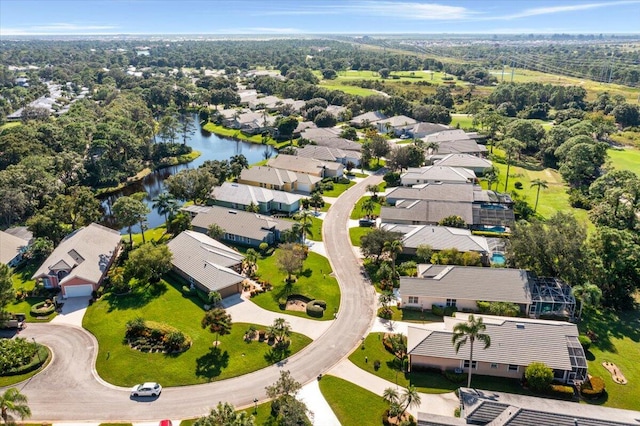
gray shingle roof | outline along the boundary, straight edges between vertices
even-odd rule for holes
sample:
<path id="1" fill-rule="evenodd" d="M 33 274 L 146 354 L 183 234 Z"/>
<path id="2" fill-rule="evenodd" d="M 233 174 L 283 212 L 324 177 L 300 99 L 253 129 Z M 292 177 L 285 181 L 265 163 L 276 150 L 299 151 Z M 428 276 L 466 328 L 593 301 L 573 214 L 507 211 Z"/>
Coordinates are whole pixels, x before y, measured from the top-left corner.
<path id="1" fill-rule="evenodd" d="M 419 277 L 400 277 L 400 293 L 404 296 L 425 296 L 443 298 L 490 301 L 494 302 L 503 301 L 521 304 L 531 304 L 531 285 L 527 271 L 518 269 L 473 267 L 457 266 L 432 265 Z"/>
<path id="2" fill-rule="evenodd" d="M 245 277 L 228 268 L 242 262 L 243 256 L 231 249 L 203 234 L 191 231 L 184 231 L 167 244 L 173 255 L 172 263 L 174 267 L 184 272 L 211 291 L 219 291 L 229 286 L 243 281 Z"/>
<path id="3" fill-rule="evenodd" d="M 454 183 L 471 183 L 475 181 L 476 177 L 475 173 L 471 170 L 460 167 L 451 167 L 444 165 L 436 165 L 417 168 L 409 168 L 406 172 L 401 175 L 401 180 L 403 184 L 407 184 L 406 182 L 417 180 L 423 181 L 436 181 Z"/>
<path id="4" fill-rule="evenodd" d="M 267 164 L 271 167 L 293 171 L 298 173 L 317 174 L 324 175 L 324 169 L 337 170 L 341 169 L 343 167 L 341 164 L 329 161 L 322 161 L 306 157 L 305 157 L 280 154 L 276 157 L 268 160 Z"/>
<path id="5" fill-rule="evenodd" d="M 566 322 L 490 316 L 486 315 L 475 315 L 483 318 L 486 328 L 485 333 L 491 337 L 491 346 L 485 350 L 477 344 L 474 353 L 474 360 L 481 362 L 508 364 L 525 367 L 536 361 L 542 362 L 553 369 L 572 370 L 568 347 L 568 341 L 570 336 L 578 337 L 577 325 Z M 410 354 L 449 359 L 462 360 L 469 359 L 470 344 L 463 345 L 457 354 L 452 343 L 453 328 L 458 323 L 467 321 L 469 314 L 458 312 L 455 318 L 445 317 L 444 330 L 429 331 L 428 336 L 424 329 L 409 327 L 408 338 L 408 347 L 411 348 Z"/>
<path id="6" fill-rule="evenodd" d="M 519 426 L 542 425 L 567 426 L 598 426 L 637 425 L 640 415 L 638 411 L 625 410 L 551 399 L 467 388 L 460 388 L 459 393 L 465 416 L 469 422 L 476 422 L 480 424 L 490 421 L 492 426 Z M 482 414 L 482 423 L 476 414 Z"/>
<path id="7" fill-rule="evenodd" d="M 337 137 L 327 137 L 317 138 L 312 141 L 317 145 L 322 146 L 326 146 L 340 149 L 348 151 L 356 151 L 360 152 L 362 149 L 362 145 L 357 142 L 352 141 L 347 139 L 335 136 Z"/>
<path id="8" fill-rule="evenodd" d="M 479 168 L 490 168 L 492 165 L 492 161 L 478 157 L 473 155 L 467 154 L 450 154 L 437 161 L 436 159 L 435 165 L 442 166 L 458 167 Z"/>
<path id="9" fill-rule="evenodd" d="M 99 282 L 121 240 L 121 236 L 119 232 L 95 223 L 91 224 L 79 229 L 66 237 L 62 241 L 34 274 L 33 279 L 46 276 L 51 268 L 57 265 L 66 270 L 65 264 L 74 269 L 58 283 L 61 284 L 78 277 L 93 283 Z"/>
<path id="10" fill-rule="evenodd" d="M 410 221 L 420 224 L 432 224 L 437 223 L 442 219 L 454 215 L 460 216 L 467 224 L 473 224 L 473 204 L 468 202 L 445 201 L 429 200 L 407 200 L 396 203 L 396 207 L 382 207 L 380 217 L 382 222 L 393 223 Z"/>
<path id="11" fill-rule="evenodd" d="M 445 130 L 449 130 L 451 128 L 443 124 L 431 123 L 419 122 L 414 125 L 412 129 L 411 128 L 412 133 L 423 133 L 427 135 L 440 132 Z"/>
<path id="12" fill-rule="evenodd" d="M 416 124 L 418 122 L 414 119 L 403 115 L 397 115 L 399 116 L 394 116 L 384 119 L 380 120 L 375 124 L 384 126 L 387 122 L 393 127 L 399 127 L 406 126 L 408 127 Z"/>
<path id="13" fill-rule="evenodd" d="M 481 191 L 480 186 L 470 185 L 463 185 L 448 183 L 432 183 L 411 187 L 398 187 L 394 188 L 387 193 L 386 198 L 396 200 L 428 200 L 465 202 L 471 202 L 475 201 L 474 194 L 475 191 Z"/>
<path id="14" fill-rule="evenodd" d="M 258 182 L 281 186 L 287 183 L 292 183 L 297 180 L 297 176 L 295 172 L 271 167 L 259 166 L 255 166 L 248 169 L 243 169 L 240 176 L 240 179 L 254 182 Z"/>
<path id="15" fill-rule="evenodd" d="M 277 191 L 244 184 L 228 182 L 224 182 L 221 186 L 214 187 L 212 190 L 212 195 L 214 199 L 231 203 L 236 203 L 244 205 L 248 205 L 252 203 L 266 203 L 270 201 L 291 205 L 303 198 L 301 195 L 283 191 Z"/>
<path id="16" fill-rule="evenodd" d="M 460 140 L 437 142 L 438 146 L 434 153 L 432 153 L 432 157 L 441 158 L 446 155 L 451 154 L 466 153 L 473 154 L 486 152 L 486 147 L 477 143 L 474 139 L 462 139 Z M 430 135 L 422 139 L 427 139 Z"/>
<path id="17" fill-rule="evenodd" d="M 444 130 L 440 132 L 431 134 L 424 138 L 426 142 L 444 142 L 458 140 L 470 139 L 464 130 L 458 129 L 450 129 L 448 130 Z"/>
<path id="18" fill-rule="evenodd" d="M 208 210 L 199 212 L 192 220 L 192 226 L 203 229 L 208 229 L 209 226 L 215 223 L 230 234 L 247 237 L 256 240 L 261 241 L 274 229 L 281 231 L 290 230 L 295 222 L 283 220 L 276 218 L 255 213 L 231 209 L 219 206 L 210 206 Z"/>
<path id="19" fill-rule="evenodd" d="M 22 248 L 28 246 L 28 241 L 8 233 L 0 230 L 0 263 L 7 264 L 13 259 L 21 252 Z"/>
<path id="20" fill-rule="evenodd" d="M 313 127 L 310 127 L 301 132 L 301 137 L 313 141 L 322 138 L 330 138 L 339 137 L 340 131 L 336 129 L 332 128 L 318 128 L 314 125 Z"/>
<path id="21" fill-rule="evenodd" d="M 382 223 L 382 228 L 395 232 L 400 232 L 404 234 L 402 241 L 405 248 L 416 248 L 422 244 L 427 244 L 435 250 L 441 250 L 455 248 L 462 252 L 466 252 L 471 251 L 488 253 L 489 249 L 487 241 L 485 237 L 472 235 L 470 230 L 440 226 L 424 225 L 409 225 L 387 224 Z"/>
<path id="22" fill-rule="evenodd" d="M 357 116 L 351 119 L 350 122 L 355 124 L 362 125 L 365 120 L 369 120 L 368 121 L 371 125 L 378 121 L 386 119 L 387 117 L 386 115 L 378 111 L 374 111 L 372 112 L 368 112 Z"/>
<path id="23" fill-rule="evenodd" d="M 324 146 L 320 146 L 310 144 L 296 150 L 297 156 L 313 158 L 323 161 L 330 161 L 339 162 L 345 158 L 361 158 L 361 153 L 356 151 L 346 151 L 341 149 Z"/>

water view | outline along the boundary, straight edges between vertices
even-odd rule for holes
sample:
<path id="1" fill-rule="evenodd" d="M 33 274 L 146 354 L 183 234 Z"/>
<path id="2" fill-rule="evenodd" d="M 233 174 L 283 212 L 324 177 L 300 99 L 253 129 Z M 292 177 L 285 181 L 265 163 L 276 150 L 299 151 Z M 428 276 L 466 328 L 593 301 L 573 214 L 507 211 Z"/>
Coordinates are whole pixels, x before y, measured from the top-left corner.
<path id="1" fill-rule="evenodd" d="M 141 181 L 126 187 L 121 190 L 110 195 L 102 202 L 106 213 L 110 214 L 110 207 L 119 197 L 143 191 L 147 193 L 144 202 L 151 211 L 147 217 L 146 225 L 150 229 L 158 226 L 164 223 L 164 217 L 152 208 L 153 200 L 157 195 L 165 191 L 165 179 L 183 169 L 200 167 L 206 160 L 229 160 L 232 156 L 241 154 L 245 156 L 250 165 L 263 160 L 268 156 L 274 156 L 277 152 L 273 147 L 226 138 L 209 133 L 200 126 L 197 115 L 193 115 L 197 128 L 189 137 L 187 144 L 201 153 L 200 157 L 189 163 L 161 169 L 150 174 Z M 135 232 L 140 232 L 140 227 L 137 225 L 131 229 Z M 128 229 L 122 228 L 121 233 L 126 234 Z"/>

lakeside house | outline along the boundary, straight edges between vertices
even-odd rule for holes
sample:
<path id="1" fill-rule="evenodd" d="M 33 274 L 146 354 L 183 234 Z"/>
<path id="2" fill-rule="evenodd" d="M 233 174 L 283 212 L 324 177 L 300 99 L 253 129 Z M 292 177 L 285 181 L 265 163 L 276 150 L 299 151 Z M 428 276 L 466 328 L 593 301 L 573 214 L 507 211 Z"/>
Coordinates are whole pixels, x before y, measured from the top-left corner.
<path id="1" fill-rule="evenodd" d="M 304 196 L 289 192 L 274 190 L 239 183 L 225 182 L 220 186 L 214 187 L 211 192 L 211 197 L 215 205 L 226 207 L 233 209 L 245 210 L 252 205 L 257 205 L 260 213 L 265 214 L 278 213 L 293 214 L 299 210 L 300 206 L 300 201 Z"/>
<path id="2" fill-rule="evenodd" d="M 180 209 L 189 212 L 192 216 L 192 227 L 194 231 L 206 234 L 210 226 L 214 224 L 218 226 L 225 232 L 220 239 L 229 243 L 258 248 L 262 242 L 272 245 L 279 244 L 282 232 L 291 231 L 295 222 L 261 214 L 217 206 L 188 206 Z"/>

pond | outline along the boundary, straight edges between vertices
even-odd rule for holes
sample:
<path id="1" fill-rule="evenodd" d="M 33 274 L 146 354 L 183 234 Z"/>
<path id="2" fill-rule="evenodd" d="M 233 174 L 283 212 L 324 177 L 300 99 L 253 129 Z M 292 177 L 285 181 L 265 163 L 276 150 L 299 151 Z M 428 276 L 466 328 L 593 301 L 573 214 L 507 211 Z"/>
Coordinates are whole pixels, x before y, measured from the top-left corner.
<path id="1" fill-rule="evenodd" d="M 196 130 L 188 137 L 187 144 L 202 154 L 190 163 L 160 169 L 148 175 L 141 181 L 126 187 L 110 195 L 103 200 L 102 204 L 107 216 L 105 223 L 109 225 L 110 206 L 120 197 L 143 191 L 147 193 L 144 202 L 151 211 L 147 217 L 146 224 L 150 230 L 164 223 L 164 217 L 152 208 L 153 200 L 156 196 L 165 191 L 165 180 L 170 176 L 182 170 L 190 168 L 197 168 L 208 160 L 229 160 L 232 156 L 243 154 L 250 165 L 261 161 L 270 156 L 275 156 L 278 152 L 271 146 L 252 143 L 222 137 L 209 133 L 200 126 L 198 118 L 194 113 L 194 119 Z M 140 232 L 140 228 L 138 224 L 132 228 L 134 233 Z M 122 228 L 121 233 L 126 234 L 128 229 Z"/>

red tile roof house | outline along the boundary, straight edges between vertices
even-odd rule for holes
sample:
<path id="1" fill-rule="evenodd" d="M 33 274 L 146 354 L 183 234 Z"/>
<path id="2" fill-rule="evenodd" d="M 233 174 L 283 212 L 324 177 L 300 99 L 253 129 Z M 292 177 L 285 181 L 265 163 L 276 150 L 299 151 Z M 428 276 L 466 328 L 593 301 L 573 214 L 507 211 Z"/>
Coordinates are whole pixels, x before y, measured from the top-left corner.
<path id="1" fill-rule="evenodd" d="M 79 229 L 66 237 L 43 263 L 32 277 L 42 283 L 45 288 L 61 288 L 63 298 L 85 296 L 90 296 L 93 291 L 97 290 L 116 257 L 121 241 L 121 236 L 119 232 L 94 223 Z"/>

